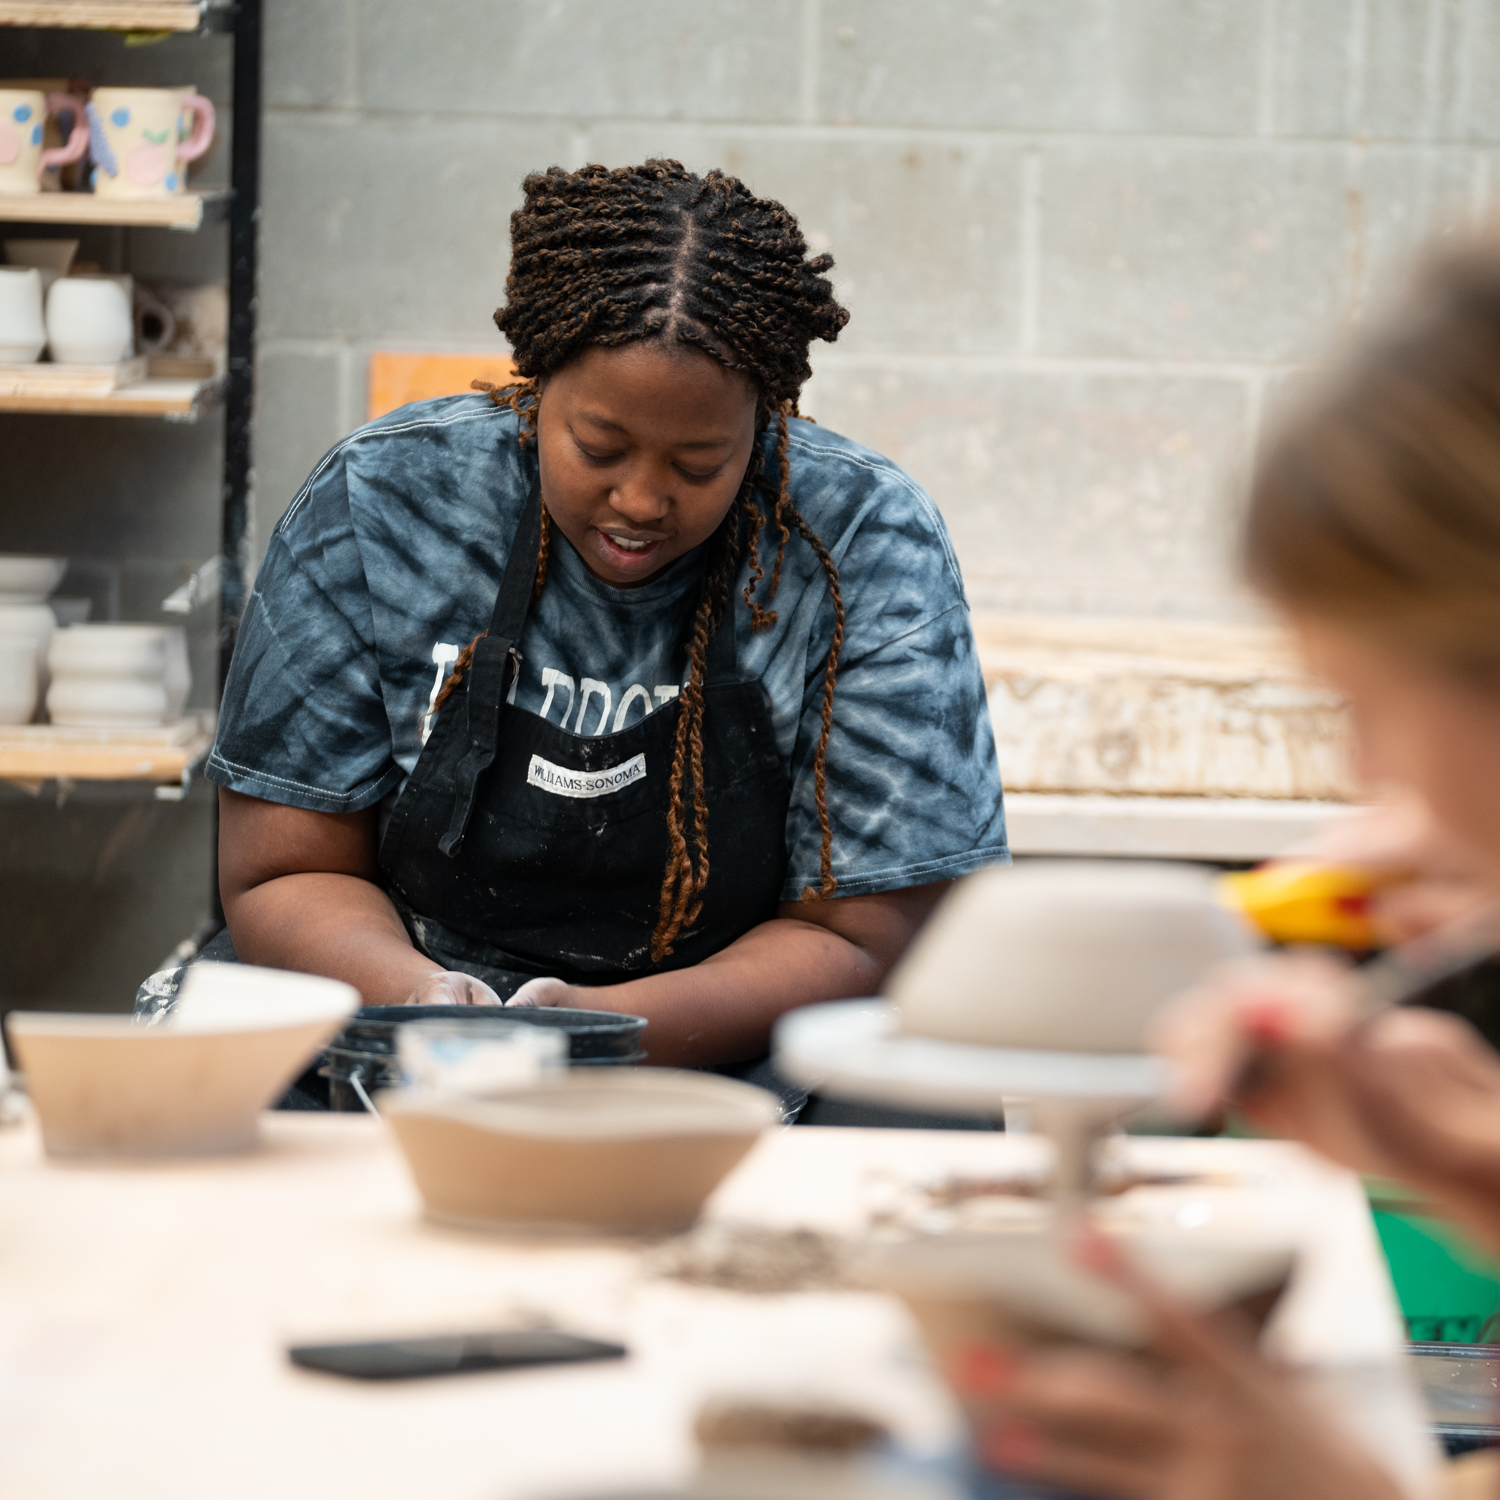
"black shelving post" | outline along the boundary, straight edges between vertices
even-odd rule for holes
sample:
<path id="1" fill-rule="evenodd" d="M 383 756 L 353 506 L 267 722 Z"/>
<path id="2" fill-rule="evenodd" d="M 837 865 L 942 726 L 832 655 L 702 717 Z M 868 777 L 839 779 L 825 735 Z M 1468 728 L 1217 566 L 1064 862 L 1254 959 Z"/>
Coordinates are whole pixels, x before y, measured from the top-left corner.
<path id="1" fill-rule="evenodd" d="M 234 13 L 232 184 L 234 192 L 230 210 L 229 316 L 223 481 L 219 611 L 219 687 L 222 694 L 245 601 L 248 566 L 247 541 L 253 458 L 254 353 L 258 295 L 257 282 L 262 86 L 262 0 L 239 0 Z M 216 919 L 223 921 L 217 878 L 217 820 L 215 816 L 210 906 Z"/>

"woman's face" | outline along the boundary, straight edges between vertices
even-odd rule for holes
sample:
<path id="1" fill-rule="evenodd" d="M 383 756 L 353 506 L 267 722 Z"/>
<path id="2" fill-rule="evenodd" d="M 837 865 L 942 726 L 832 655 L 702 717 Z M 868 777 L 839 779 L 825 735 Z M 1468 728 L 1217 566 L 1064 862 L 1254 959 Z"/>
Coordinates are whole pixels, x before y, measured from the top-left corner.
<path id="1" fill-rule="evenodd" d="M 1500 881 L 1500 694 L 1470 684 L 1417 657 L 1404 655 L 1341 625 L 1303 616 L 1294 623 L 1311 666 L 1342 693 L 1349 704 L 1354 734 L 1354 769 L 1359 779 L 1374 789 L 1399 788 L 1417 794 L 1453 841 L 1482 859 L 1494 878 Z"/>
<path id="2" fill-rule="evenodd" d="M 637 586 L 712 535 L 736 498 L 754 443 L 757 405 L 755 389 L 747 379 L 691 347 L 644 343 L 588 350 L 544 383 L 537 417 L 542 493 L 550 517 L 597 577 L 619 588 Z"/>

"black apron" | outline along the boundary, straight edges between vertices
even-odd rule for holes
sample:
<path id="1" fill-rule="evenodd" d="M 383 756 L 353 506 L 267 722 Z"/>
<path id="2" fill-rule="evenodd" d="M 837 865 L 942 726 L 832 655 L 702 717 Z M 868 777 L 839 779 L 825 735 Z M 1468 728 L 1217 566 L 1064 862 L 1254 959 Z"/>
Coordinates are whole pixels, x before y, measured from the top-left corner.
<path id="1" fill-rule="evenodd" d="M 738 680 L 732 603 L 708 643 L 702 735 L 710 872 L 699 919 L 680 933 L 670 956 L 654 963 L 650 952 L 668 851 L 667 817 L 679 698 L 616 733 L 582 738 L 506 701 L 520 667 L 517 647 L 529 608 L 540 546 L 540 480 L 534 482 L 508 558 L 488 634 L 479 640 L 463 683 L 439 711 L 412 775 L 396 802 L 379 850 L 383 876 L 417 946 L 439 963 L 481 977 L 505 999 L 530 977 L 548 975 L 581 985 L 605 985 L 697 964 L 776 914 L 786 867 L 785 827 L 791 788 L 776 749 L 767 693 L 760 683 Z M 690 771 L 684 793 L 685 832 L 692 808 Z"/>

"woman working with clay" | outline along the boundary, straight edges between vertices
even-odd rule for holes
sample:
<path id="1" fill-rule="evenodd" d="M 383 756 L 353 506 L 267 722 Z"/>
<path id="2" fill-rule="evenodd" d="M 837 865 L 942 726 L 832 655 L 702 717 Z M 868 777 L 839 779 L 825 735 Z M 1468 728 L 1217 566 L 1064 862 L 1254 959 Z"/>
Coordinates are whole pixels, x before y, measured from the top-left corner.
<path id="1" fill-rule="evenodd" d="M 764 1055 L 773 1020 L 797 1004 L 874 992 L 949 880 L 1006 855 L 996 755 L 957 565 L 932 501 L 894 464 L 797 416 L 810 342 L 835 339 L 848 317 L 790 213 L 731 178 L 654 160 L 636 168 L 553 170 L 527 178 L 499 326 L 511 342 L 519 381 L 499 391 L 415 404 L 353 434 L 322 460 L 275 530 L 237 644 L 208 775 L 221 786 L 220 882 L 228 925 L 241 960 L 336 976 L 357 986 L 368 1003 L 526 1003 L 607 1009 L 646 1016 L 652 1062 L 712 1066 Z"/>
<path id="2" fill-rule="evenodd" d="M 1332 835 L 1326 856 L 1402 872 L 1379 906 L 1390 941 L 1500 908 L 1500 242 L 1449 253 L 1427 270 L 1399 317 L 1368 338 L 1270 449 L 1257 475 L 1245 534 L 1249 575 L 1294 627 L 1311 664 L 1350 705 L 1362 780 L 1400 795 L 1389 808 Z M 1183 1115 L 1210 1113 L 1227 1099 L 1267 1133 L 1299 1139 L 1347 1167 L 1407 1184 L 1492 1256 L 1500 1254 L 1500 1057 L 1461 1019 L 1429 1009 L 1398 1009 L 1361 1021 L 1356 974 L 1326 956 L 1270 955 L 1214 975 L 1161 1019 L 1160 1046 L 1178 1066 Z M 1407 1492 L 1319 1409 L 1293 1379 L 1259 1359 L 1246 1335 L 1183 1310 L 1133 1277 L 1102 1241 L 1084 1241 L 1079 1253 L 1136 1290 L 1157 1320 L 1154 1363 L 1077 1350 L 1028 1357 L 976 1347 L 955 1376 L 981 1415 L 982 1443 L 996 1468 L 1083 1494 L 1163 1500 L 1395 1500 Z M 1461 1460 L 1448 1474 L 1447 1495 L 1496 1495 L 1500 1478 L 1492 1453 Z"/>

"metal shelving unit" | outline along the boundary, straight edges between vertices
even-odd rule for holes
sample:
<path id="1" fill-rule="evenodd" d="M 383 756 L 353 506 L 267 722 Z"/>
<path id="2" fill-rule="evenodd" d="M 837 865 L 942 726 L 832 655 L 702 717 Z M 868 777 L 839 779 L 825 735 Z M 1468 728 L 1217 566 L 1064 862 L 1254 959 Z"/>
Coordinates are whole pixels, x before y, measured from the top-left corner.
<path id="1" fill-rule="evenodd" d="M 224 33 L 233 47 L 231 188 L 144 201 L 97 199 L 83 192 L 0 198 L 0 222 L 34 225 L 109 226 L 191 232 L 227 220 L 229 325 L 226 374 L 208 379 L 152 378 L 103 394 L 48 393 L 0 395 L 0 411 L 193 421 L 215 403 L 222 403 L 224 423 L 219 568 L 219 686 L 227 669 L 244 601 L 252 441 L 261 101 L 261 0 L 0 0 L 0 26 L 158 34 Z M 155 782 L 166 795 L 177 795 L 209 747 L 207 731 L 166 741 L 140 731 L 94 732 L 81 737 L 44 726 L 25 726 L 0 746 L 0 780 L 29 785 L 50 781 Z"/>

